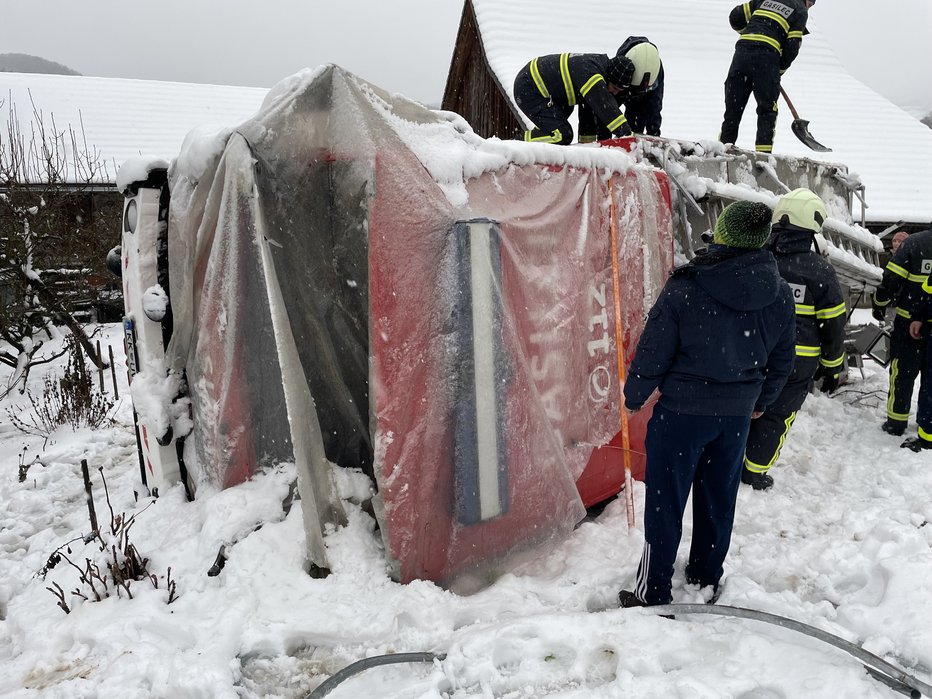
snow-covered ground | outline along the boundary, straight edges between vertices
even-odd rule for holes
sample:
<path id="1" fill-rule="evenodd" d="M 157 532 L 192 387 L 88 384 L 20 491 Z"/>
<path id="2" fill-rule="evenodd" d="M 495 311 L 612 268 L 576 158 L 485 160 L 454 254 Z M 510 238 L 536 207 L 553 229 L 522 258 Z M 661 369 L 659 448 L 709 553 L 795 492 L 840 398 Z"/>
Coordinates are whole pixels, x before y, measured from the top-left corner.
<path id="1" fill-rule="evenodd" d="M 357 504 L 347 501 L 349 525 L 327 535 L 333 574 L 318 580 L 306 575 L 300 503 L 282 513 L 294 469 L 284 466 L 224 492 L 202 493 L 190 504 L 178 485 L 154 500 L 141 496 L 131 409 L 124 384 L 111 423 L 96 431 L 62 429 L 47 444 L 12 428 L 9 399 L 0 405 L 0 697 L 303 697 L 335 671 L 363 657 L 407 651 L 446 653 L 444 661 L 374 668 L 345 681 L 329 697 L 464 698 L 715 697 L 900 697 L 868 675 L 857 659 L 820 641 L 756 621 L 705 615 L 680 615 L 673 621 L 641 609 L 615 609 L 617 590 L 632 585 L 643 539 L 640 530 L 628 531 L 623 502 L 617 500 L 551 550 L 537 552 L 480 591 L 461 596 L 424 581 L 401 586 L 390 579 L 374 520 Z M 857 643 L 928 684 L 932 676 L 932 453 L 915 454 L 881 431 L 886 371 L 870 363 L 833 397 L 812 395 L 799 415 L 774 474 L 776 485 L 766 493 L 742 487 L 720 604 L 762 610 L 801 621 Z M 114 512 L 137 516 L 129 537 L 157 577 L 158 589 L 145 579 L 131 584 L 132 595 L 88 603 L 67 593 L 80 586 L 77 570 L 62 560 L 44 579 L 38 574 L 56 548 L 71 540 L 69 557 L 79 564 L 100 554 L 79 538 L 90 530 L 80 460 L 89 461 L 98 517 L 105 528 L 110 522 L 99 468 L 106 479 Z M 702 602 L 700 591 L 684 587 L 681 559 L 674 581 L 675 602 Z M 367 487 L 361 476 L 347 473 L 340 478 L 344 494 L 354 502 Z M 112 343 L 124 382 L 120 326 L 103 326 L 104 345 Z M 206 575 L 222 543 L 228 546 L 229 561 L 217 577 Z M 72 611 L 66 615 L 47 588 L 59 583 Z M 169 606 L 165 575 L 170 566 L 178 597 Z M 687 512 L 681 556 L 685 556 L 691 521 Z M 636 502 L 643 506 L 643 484 L 637 483 Z M 18 466 L 32 462 L 22 483 Z"/>

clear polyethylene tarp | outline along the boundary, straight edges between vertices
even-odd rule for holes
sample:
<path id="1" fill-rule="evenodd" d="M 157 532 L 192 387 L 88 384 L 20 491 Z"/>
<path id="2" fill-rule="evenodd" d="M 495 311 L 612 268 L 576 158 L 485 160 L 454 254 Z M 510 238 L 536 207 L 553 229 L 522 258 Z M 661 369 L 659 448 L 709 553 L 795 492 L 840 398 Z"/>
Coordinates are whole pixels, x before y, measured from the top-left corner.
<path id="1" fill-rule="evenodd" d="M 173 366 L 185 369 L 193 402 L 199 477 L 223 487 L 241 481 L 263 465 L 296 462 L 310 559 L 325 568 L 324 527 L 342 522 L 342 507 L 332 485 L 332 466 L 361 468 L 374 479 L 380 529 L 396 578 L 450 581 L 513 552 L 569 532 L 585 512 L 577 483 L 596 447 L 607 444 L 619 431 L 618 338 L 632 351 L 648 308 L 672 263 L 669 200 L 654 172 L 630 167 L 611 170 L 510 161 L 509 148 L 466 134 L 437 113 L 383 92 L 333 65 L 296 75 L 273 89 L 257 117 L 208 143 L 191 141 L 173 167 L 169 249 L 175 332 L 167 354 Z M 615 307 L 610 231 L 618 243 L 621 304 Z"/>

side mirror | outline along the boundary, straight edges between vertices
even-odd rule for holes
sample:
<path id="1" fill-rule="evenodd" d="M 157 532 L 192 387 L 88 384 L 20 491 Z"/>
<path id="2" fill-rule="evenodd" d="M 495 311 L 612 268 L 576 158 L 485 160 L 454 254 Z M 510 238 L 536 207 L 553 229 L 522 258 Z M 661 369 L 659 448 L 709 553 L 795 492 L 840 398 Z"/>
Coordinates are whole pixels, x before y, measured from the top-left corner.
<path id="1" fill-rule="evenodd" d="M 106 265 L 109 271 L 118 278 L 122 278 L 122 250 L 121 245 L 117 245 L 109 251 L 106 257 Z"/>
<path id="2" fill-rule="evenodd" d="M 161 322 L 167 314 L 169 304 L 169 300 L 167 295 L 160 285 L 154 285 L 145 291 L 142 298 L 143 311 L 148 319 L 154 322 Z"/>

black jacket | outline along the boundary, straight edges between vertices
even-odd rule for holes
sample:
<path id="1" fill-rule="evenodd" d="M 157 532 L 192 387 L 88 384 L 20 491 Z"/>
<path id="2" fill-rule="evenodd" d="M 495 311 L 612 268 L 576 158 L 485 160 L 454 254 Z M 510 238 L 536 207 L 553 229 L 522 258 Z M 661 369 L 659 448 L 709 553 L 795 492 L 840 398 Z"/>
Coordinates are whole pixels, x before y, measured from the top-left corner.
<path id="1" fill-rule="evenodd" d="M 909 321 L 913 318 L 914 307 L 923 296 L 922 286 L 927 280 L 932 269 L 932 229 L 912 234 L 902 243 L 888 263 L 883 274 L 881 285 L 876 290 L 872 298 L 873 308 L 883 308 L 891 304 L 896 306 L 897 317 Z M 924 310 L 922 314 L 928 315 Z"/>
<path id="2" fill-rule="evenodd" d="M 874 308 L 883 307 L 891 303 L 896 306 L 897 317 L 908 321 L 917 320 L 927 323 L 932 319 L 932 284 L 929 280 L 929 276 L 932 271 L 932 229 L 912 234 L 902 243 L 885 269 L 881 285 L 876 291 L 872 299 Z M 904 252 L 906 244 L 910 243 L 909 250 Z M 913 269 L 919 270 L 915 272 L 909 272 Z"/>
<path id="3" fill-rule="evenodd" d="M 626 125 L 635 132 L 660 135 L 664 75 L 662 65 L 655 88 L 646 92 L 623 90 L 616 96 L 609 92 L 604 75 L 610 56 L 604 54 L 580 54 L 568 53 L 542 56 L 535 59 L 521 70 L 529 73 L 541 95 L 570 115 L 574 106 L 579 105 L 579 141 L 584 143 L 608 138 Z M 648 41 L 643 37 L 629 37 L 620 49 L 624 52 L 636 45 Z"/>
<path id="4" fill-rule="evenodd" d="M 715 245 L 673 272 L 649 314 L 624 389 L 626 408 L 639 409 L 656 388 L 660 388 L 662 406 L 680 413 L 699 415 L 749 416 L 753 410 L 763 411 L 777 398 L 793 366 L 796 334 L 792 293 L 781 279 L 773 255 L 767 250 L 744 250 Z"/>
<path id="5" fill-rule="evenodd" d="M 731 27 L 742 34 L 736 46 L 750 45 L 769 46 L 781 55 L 780 65 L 781 73 L 788 69 L 799 53 L 803 35 L 807 33 L 808 10 L 803 0 L 751 0 L 733 8 L 729 16 Z"/>
<path id="6" fill-rule="evenodd" d="M 812 250 L 813 237 L 810 232 L 777 225 L 773 228 L 770 248 L 776 259 L 781 277 L 787 282 L 794 296 L 796 319 L 796 366 L 793 373 L 808 372 L 810 377 L 819 364 L 837 373 L 845 361 L 844 344 L 847 317 L 843 291 L 832 266 L 825 258 Z"/>
<path id="7" fill-rule="evenodd" d="M 600 124 L 610 133 L 619 132 L 627 123 L 627 119 L 621 111 L 615 98 L 608 90 L 604 75 L 609 59 L 606 54 L 589 54 L 566 53 L 541 56 L 532 60 L 523 70 L 529 72 L 542 97 L 547 98 L 553 105 L 563 109 L 568 116 L 575 106 L 579 104 L 580 140 L 584 134 L 583 124 Z M 589 133 L 595 133 L 591 127 Z"/>

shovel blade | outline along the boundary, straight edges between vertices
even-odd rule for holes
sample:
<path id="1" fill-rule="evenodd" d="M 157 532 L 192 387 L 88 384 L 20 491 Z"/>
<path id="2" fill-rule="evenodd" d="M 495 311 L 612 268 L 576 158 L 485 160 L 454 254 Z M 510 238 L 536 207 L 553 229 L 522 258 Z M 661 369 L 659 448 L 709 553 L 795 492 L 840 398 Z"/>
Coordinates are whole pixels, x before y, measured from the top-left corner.
<path id="1" fill-rule="evenodd" d="M 813 138 L 809 132 L 808 128 L 809 124 L 808 120 L 797 119 L 792 122 L 791 128 L 795 136 L 810 149 L 819 152 L 831 152 L 832 149 L 823 145 Z"/>

